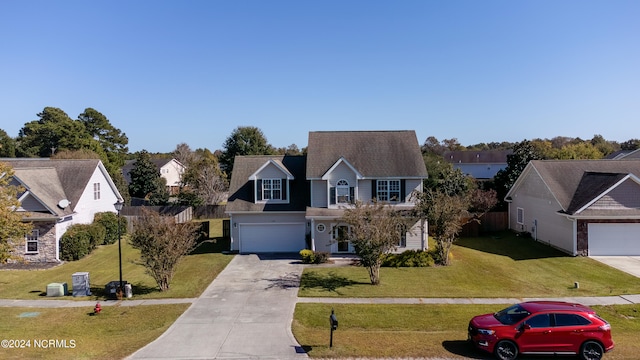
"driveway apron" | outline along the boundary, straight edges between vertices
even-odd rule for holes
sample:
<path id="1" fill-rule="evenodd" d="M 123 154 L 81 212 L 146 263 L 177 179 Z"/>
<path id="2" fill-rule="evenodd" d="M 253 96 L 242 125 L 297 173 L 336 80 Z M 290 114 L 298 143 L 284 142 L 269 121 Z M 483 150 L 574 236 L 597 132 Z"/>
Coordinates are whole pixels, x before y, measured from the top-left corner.
<path id="1" fill-rule="evenodd" d="M 291 333 L 291 321 L 296 301 L 300 278 L 303 268 L 294 258 L 264 255 L 237 255 L 183 315 L 161 336 L 129 357 L 129 359 L 301 359 L 308 358 Z"/>
<path id="2" fill-rule="evenodd" d="M 591 258 L 619 270 L 635 276 L 640 278 L 640 256 L 591 256 Z"/>

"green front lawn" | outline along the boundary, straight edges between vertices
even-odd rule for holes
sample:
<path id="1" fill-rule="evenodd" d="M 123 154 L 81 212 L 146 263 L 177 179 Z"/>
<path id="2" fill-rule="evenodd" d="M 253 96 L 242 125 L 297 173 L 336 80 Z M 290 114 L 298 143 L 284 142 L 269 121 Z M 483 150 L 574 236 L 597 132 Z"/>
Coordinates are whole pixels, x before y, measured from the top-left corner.
<path id="1" fill-rule="evenodd" d="M 153 278 L 145 272 L 145 268 L 139 262 L 139 251 L 131 247 L 123 237 L 122 242 L 122 263 L 123 281 L 127 281 L 133 285 L 133 299 L 164 298 L 189 298 L 199 296 L 232 259 L 231 255 L 222 254 L 220 249 L 228 249 L 228 243 L 222 244 L 219 238 L 206 241 L 200 244 L 191 255 L 185 256 L 179 265 L 168 291 L 160 292 Z M 114 244 L 99 246 L 93 253 L 78 261 L 68 262 L 51 269 L 43 270 L 0 270 L 0 298 L 9 299 L 62 299 L 58 297 L 46 297 L 46 289 L 48 284 L 66 282 L 71 293 L 72 287 L 72 274 L 76 272 L 89 272 L 92 297 L 75 297 L 67 296 L 63 299 L 82 300 L 104 299 L 106 283 L 119 280 L 118 242 Z"/>
<path id="2" fill-rule="evenodd" d="M 191 304 L 174 304 L 172 305 L 151 305 L 127 307 L 113 306 L 105 306 L 99 315 L 91 316 L 92 308 L 58 308 L 54 309 L 24 308 L 0 308 L 0 338 L 13 341 L 14 348 L 9 348 L 7 343 L 0 348 L 0 358 L 5 359 L 122 359 L 159 337 Z"/>
<path id="3" fill-rule="evenodd" d="M 640 294 L 640 282 L 637 278 L 585 257 L 572 257 L 540 243 L 505 232 L 493 237 L 471 238 L 460 239 L 452 249 L 453 258 L 452 265 L 445 267 L 415 268 L 381 268 L 381 285 L 371 286 L 366 269 L 354 266 L 333 267 L 321 266 L 307 267 L 303 273 L 299 296 L 304 297 L 501 297 L 513 298 L 532 297 L 603 296 L 626 294 Z M 580 284 L 578 290 L 573 286 L 576 281 Z"/>
<path id="4" fill-rule="evenodd" d="M 493 358 L 475 350 L 466 342 L 468 321 L 475 315 L 494 312 L 507 306 L 504 305 L 364 305 L 342 304 L 311 304 L 299 303 L 296 307 L 292 329 L 297 340 L 312 358 L 359 358 L 363 357 L 386 358 L 459 358 L 488 359 Z M 593 306 L 599 315 L 611 323 L 613 337 L 616 344 L 614 351 L 605 355 L 604 360 L 629 359 L 636 359 L 640 351 L 640 344 L 637 340 L 640 329 L 640 304 L 613 306 Z M 333 333 L 333 348 L 329 347 L 330 336 L 329 317 L 333 308 L 339 323 L 338 329 Z"/>

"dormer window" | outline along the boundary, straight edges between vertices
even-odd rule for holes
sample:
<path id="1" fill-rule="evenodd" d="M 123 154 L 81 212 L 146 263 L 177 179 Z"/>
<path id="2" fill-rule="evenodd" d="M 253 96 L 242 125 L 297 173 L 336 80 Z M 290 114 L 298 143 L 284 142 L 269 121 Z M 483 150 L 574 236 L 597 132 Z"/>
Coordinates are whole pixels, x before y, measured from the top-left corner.
<path id="1" fill-rule="evenodd" d="M 341 179 L 336 184 L 336 190 L 335 188 L 337 203 L 340 204 L 346 204 L 351 203 L 350 190 L 349 184 L 347 180 Z"/>
<path id="2" fill-rule="evenodd" d="M 287 201 L 286 179 L 274 178 L 271 179 L 267 178 L 262 179 L 257 179 L 257 186 L 256 190 L 257 194 L 257 200 L 263 202 L 283 202 Z"/>
<path id="3" fill-rule="evenodd" d="M 281 179 L 262 179 L 262 188 L 263 200 L 281 200 Z"/>

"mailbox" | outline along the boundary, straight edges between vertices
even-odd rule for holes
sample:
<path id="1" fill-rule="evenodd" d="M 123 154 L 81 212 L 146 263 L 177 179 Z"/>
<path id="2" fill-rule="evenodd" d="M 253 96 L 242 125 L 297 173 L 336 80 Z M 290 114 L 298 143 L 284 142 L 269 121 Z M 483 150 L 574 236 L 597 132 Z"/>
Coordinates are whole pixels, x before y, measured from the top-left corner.
<path id="1" fill-rule="evenodd" d="M 336 315 L 335 316 L 333 309 L 332 312 L 330 316 L 330 322 L 332 331 L 333 330 L 337 330 L 338 326 L 338 321 Z"/>

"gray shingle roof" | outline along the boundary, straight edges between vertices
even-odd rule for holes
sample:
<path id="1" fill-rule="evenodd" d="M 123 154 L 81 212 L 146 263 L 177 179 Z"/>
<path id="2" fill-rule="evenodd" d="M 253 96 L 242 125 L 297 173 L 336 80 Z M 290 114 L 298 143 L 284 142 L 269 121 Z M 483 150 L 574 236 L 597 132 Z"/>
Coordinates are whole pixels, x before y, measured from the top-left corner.
<path id="1" fill-rule="evenodd" d="M 342 157 L 366 178 L 426 178 L 427 172 L 416 135 L 414 131 L 407 130 L 405 131 L 321 131 L 309 133 L 307 167 L 306 175 L 308 179 L 319 179 Z"/>
<path id="2" fill-rule="evenodd" d="M 229 190 L 229 197 L 226 209 L 227 212 L 262 211 L 305 211 L 309 197 L 308 195 L 309 187 L 305 177 L 305 172 L 306 156 L 293 156 L 285 155 L 281 156 L 259 155 L 257 156 L 237 156 L 234 161 L 234 168 Z M 281 164 L 295 177 L 289 184 L 289 193 L 290 203 L 286 204 L 276 204 L 254 203 L 254 194 L 253 181 L 248 181 L 249 177 L 269 160 L 273 160 Z"/>
<path id="3" fill-rule="evenodd" d="M 97 159 L 92 159 L 80 160 L 76 159 L 68 160 L 55 160 L 44 158 L 17 158 L 13 159 L 0 159 L 0 161 L 10 164 L 17 174 L 30 177 L 31 181 L 37 181 L 39 191 L 34 195 L 53 202 L 46 205 L 57 209 L 57 202 L 63 199 L 54 199 L 53 196 L 59 196 L 60 186 L 64 194 L 65 198 L 71 202 L 70 208 L 74 208 L 81 196 L 91 177 L 101 161 Z M 58 179 L 48 178 L 53 176 L 53 172 L 47 172 L 46 168 L 50 169 L 54 169 Z M 23 173 L 23 169 L 30 169 L 33 171 Z M 37 180 L 35 180 L 39 176 L 43 177 Z"/>
<path id="4" fill-rule="evenodd" d="M 450 163 L 454 164 L 458 163 L 463 164 L 470 164 L 479 163 L 483 164 L 487 163 L 496 164 L 507 164 L 507 155 L 512 154 L 513 150 L 491 150 L 477 151 L 469 150 L 467 151 L 446 151 L 443 155 L 444 160 Z"/>
<path id="5" fill-rule="evenodd" d="M 616 181 L 629 174 L 640 177 L 640 161 L 636 160 L 533 160 L 530 164 L 540 175 L 547 186 L 561 205 L 565 212 L 570 213 L 579 209 L 603 191 L 613 185 Z"/>

